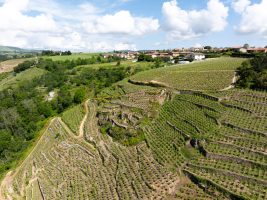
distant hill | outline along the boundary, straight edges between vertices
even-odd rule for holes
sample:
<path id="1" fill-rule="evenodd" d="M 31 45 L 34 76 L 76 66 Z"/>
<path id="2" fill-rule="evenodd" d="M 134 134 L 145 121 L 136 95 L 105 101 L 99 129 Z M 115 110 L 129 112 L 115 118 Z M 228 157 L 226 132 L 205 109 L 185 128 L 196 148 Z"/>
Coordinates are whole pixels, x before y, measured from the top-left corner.
<path id="1" fill-rule="evenodd" d="M 13 54 L 20 53 L 27 53 L 38 52 L 35 50 L 23 49 L 16 47 L 4 46 L 0 46 L 0 53 L 15 53 Z"/>

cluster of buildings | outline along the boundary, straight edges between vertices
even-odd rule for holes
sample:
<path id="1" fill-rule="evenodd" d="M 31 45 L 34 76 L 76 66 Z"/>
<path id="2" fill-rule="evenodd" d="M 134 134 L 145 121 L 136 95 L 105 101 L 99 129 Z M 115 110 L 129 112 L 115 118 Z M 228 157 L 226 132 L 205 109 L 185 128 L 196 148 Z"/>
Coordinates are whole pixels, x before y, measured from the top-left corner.
<path id="1" fill-rule="evenodd" d="M 234 47 L 230 49 L 234 52 L 245 53 L 255 53 L 253 54 L 258 53 L 267 53 L 267 48 L 263 48 L 259 47 L 258 48 L 254 47 L 248 47 L 241 46 L 237 47 Z"/>
<path id="2" fill-rule="evenodd" d="M 123 59 L 132 60 L 136 60 L 140 54 L 144 54 L 151 57 L 151 58 L 156 59 L 154 58 L 159 58 L 167 60 L 171 62 L 174 62 L 174 59 L 177 58 L 181 57 L 187 59 L 197 60 L 201 60 L 205 59 L 205 54 L 199 51 L 188 51 L 180 50 L 174 49 L 176 50 L 168 51 L 136 51 L 134 52 L 130 51 L 128 52 L 112 53 L 103 54 L 104 59 L 105 58 L 114 57 L 118 57 Z"/>
<path id="3" fill-rule="evenodd" d="M 132 60 L 137 59 L 137 58 L 140 53 L 137 51 L 129 51 L 127 52 L 111 53 L 103 54 L 104 59 L 105 58 L 114 57 L 118 57 L 122 59 Z"/>
<path id="4" fill-rule="evenodd" d="M 142 54 L 149 56 L 154 59 L 156 58 L 160 58 L 174 63 L 175 60 L 185 61 L 186 60 L 203 60 L 205 59 L 207 54 L 211 54 L 211 53 L 215 54 L 217 53 L 218 54 L 231 51 L 231 52 L 238 53 L 246 53 L 250 54 L 257 53 L 267 53 L 267 48 L 261 48 L 249 47 L 244 45 L 244 46 L 235 47 L 219 48 L 216 47 L 214 48 L 208 46 L 206 47 L 197 47 L 185 48 L 169 50 L 159 51 L 160 50 L 142 51 L 126 51 L 114 53 L 110 53 L 104 54 L 103 55 L 104 58 L 113 57 L 118 57 L 123 59 L 132 60 L 137 60 L 139 55 Z"/>

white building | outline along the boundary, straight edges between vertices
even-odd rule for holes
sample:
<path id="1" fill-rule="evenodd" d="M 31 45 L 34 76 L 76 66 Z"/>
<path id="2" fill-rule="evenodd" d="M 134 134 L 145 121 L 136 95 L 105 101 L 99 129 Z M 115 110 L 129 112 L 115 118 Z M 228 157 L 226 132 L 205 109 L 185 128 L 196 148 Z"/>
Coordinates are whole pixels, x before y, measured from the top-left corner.
<path id="1" fill-rule="evenodd" d="M 201 60 L 205 59 L 205 55 L 202 53 L 191 53 L 189 56 L 190 59 L 197 60 Z"/>

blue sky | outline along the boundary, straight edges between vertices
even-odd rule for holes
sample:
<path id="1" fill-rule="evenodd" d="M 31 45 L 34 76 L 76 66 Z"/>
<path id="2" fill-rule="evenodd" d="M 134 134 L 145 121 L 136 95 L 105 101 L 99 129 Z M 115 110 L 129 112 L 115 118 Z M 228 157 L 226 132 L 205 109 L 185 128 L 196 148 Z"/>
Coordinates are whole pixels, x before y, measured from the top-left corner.
<path id="1" fill-rule="evenodd" d="M 76 51 L 102 51 L 131 49 L 135 50 L 140 49 L 165 49 L 208 45 L 221 47 L 241 45 L 245 43 L 255 46 L 267 46 L 267 0 L 147 0 L 0 0 L 0 45 L 16 46 L 24 48 L 47 49 L 68 49 Z"/>

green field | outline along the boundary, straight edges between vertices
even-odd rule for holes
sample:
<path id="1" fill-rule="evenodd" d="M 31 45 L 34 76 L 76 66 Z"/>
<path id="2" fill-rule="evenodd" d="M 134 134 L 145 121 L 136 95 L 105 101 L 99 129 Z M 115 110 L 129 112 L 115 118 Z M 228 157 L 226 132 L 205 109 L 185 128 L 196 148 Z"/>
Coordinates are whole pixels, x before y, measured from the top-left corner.
<path id="1" fill-rule="evenodd" d="M 118 67 L 117 62 L 105 63 L 100 64 L 96 64 L 84 65 L 76 67 L 75 70 L 80 71 L 87 71 L 85 70 L 90 69 L 108 68 L 112 68 L 125 67 L 123 68 L 131 67 L 132 70 L 134 70 L 138 68 L 143 70 L 147 70 L 152 68 L 150 67 L 154 64 L 153 63 L 145 62 L 139 62 L 125 61 L 121 61 L 120 65 Z"/>
<path id="2" fill-rule="evenodd" d="M 68 55 L 56 56 L 43 56 L 40 58 L 48 59 L 52 59 L 54 61 L 58 61 L 73 60 L 80 58 L 83 59 L 91 58 L 91 57 L 100 55 L 100 53 L 73 53 L 72 55 Z"/>
<path id="3" fill-rule="evenodd" d="M 10 87 L 16 87 L 21 83 L 27 81 L 29 81 L 33 79 L 41 76 L 46 73 L 46 71 L 38 68 L 32 68 L 30 69 L 29 69 L 16 75 L 14 75 L 11 73 L 6 77 L 4 79 L 0 80 L 0 91 Z"/>
<path id="4" fill-rule="evenodd" d="M 140 73 L 135 76 L 131 78 L 131 80 L 147 84 L 152 81 L 175 89 L 182 90 L 220 90 L 225 88 L 231 84 L 233 80 L 235 71 L 241 64 L 245 59 L 233 58 L 220 58 L 218 59 L 213 59 L 205 61 L 197 62 L 190 64 L 172 66 L 144 72 Z"/>
<path id="5" fill-rule="evenodd" d="M 80 124 L 84 116 L 84 109 L 82 105 L 78 105 L 66 111 L 62 114 L 62 119 L 70 128 L 73 132 L 74 134 L 78 135 L 79 127 Z"/>

